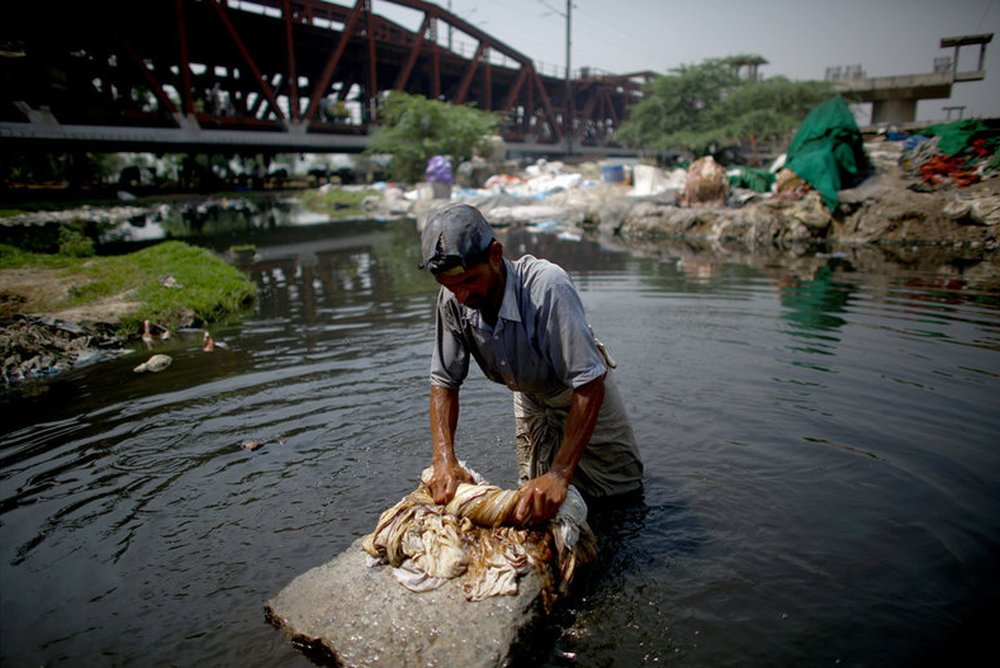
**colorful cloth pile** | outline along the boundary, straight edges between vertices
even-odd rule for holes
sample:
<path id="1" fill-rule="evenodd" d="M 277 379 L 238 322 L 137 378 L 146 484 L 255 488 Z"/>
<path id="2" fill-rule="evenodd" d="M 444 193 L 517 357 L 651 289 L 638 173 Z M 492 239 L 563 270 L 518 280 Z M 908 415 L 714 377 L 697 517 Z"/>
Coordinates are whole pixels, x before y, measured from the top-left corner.
<path id="1" fill-rule="evenodd" d="M 928 126 L 921 134 L 912 136 L 905 140 L 903 153 L 899 164 L 909 173 L 918 177 L 927 188 L 933 188 L 951 186 L 964 187 L 980 181 L 990 173 L 1000 169 L 1000 131 L 992 129 L 977 119 L 968 119 L 951 123 Z"/>

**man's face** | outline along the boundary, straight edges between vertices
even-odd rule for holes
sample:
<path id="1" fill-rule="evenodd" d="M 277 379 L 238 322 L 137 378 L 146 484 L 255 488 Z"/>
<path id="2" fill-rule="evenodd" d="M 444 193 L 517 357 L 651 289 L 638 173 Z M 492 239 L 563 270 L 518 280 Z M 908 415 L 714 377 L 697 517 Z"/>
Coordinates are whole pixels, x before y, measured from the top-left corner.
<path id="1" fill-rule="evenodd" d="M 476 310 L 495 310 L 499 308 L 503 290 L 502 257 L 501 252 L 498 247 L 496 252 L 492 252 L 486 261 L 474 265 L 468 268 L 464 272 L 454 275 L 439 274 L 435 276 L 436 281 L 453 293 L 460 304 Z"/>

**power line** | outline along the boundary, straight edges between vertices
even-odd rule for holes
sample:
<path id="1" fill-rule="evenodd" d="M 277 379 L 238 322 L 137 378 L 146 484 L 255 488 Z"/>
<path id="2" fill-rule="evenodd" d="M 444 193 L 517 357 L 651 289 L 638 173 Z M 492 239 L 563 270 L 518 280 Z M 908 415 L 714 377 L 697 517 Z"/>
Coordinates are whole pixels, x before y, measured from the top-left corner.
<path id="1" fill-rule="evenodd" d="M 981 30 L 988 14 L 993 4 L 994 0 L 990 0 L 987 6 L 979 23 L 977 30 Z"/>

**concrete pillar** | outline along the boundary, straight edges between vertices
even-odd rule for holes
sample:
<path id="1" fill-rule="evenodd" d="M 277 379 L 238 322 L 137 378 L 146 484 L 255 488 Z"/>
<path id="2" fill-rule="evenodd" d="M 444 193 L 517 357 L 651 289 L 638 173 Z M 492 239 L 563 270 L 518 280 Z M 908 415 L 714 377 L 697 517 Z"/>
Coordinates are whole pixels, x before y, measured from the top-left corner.
<path id="1" fill-rule="evenodd" d="M 872 112 L 872 125 L 883 123 L 897 125 L 915 121 L 916 115 L 917 99 L 913 98 L 881 100 L 873 101 Z"/>

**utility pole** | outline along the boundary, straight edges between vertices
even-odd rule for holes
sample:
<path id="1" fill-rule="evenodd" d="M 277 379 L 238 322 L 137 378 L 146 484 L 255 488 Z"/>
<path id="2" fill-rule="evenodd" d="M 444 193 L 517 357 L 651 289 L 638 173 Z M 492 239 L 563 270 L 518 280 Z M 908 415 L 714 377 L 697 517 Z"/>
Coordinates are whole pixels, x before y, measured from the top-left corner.
<path id="1" fill-rule="evenodd" d="M 566 99 L 564 125 L 565 129 L 566 147 L 567 155 L 572 155 L 573 111 L 571 71 L 571 16 L 572 0 L 567 0 L 566 5 L 566 60 L 565 83 L 565 95 Z"/>

